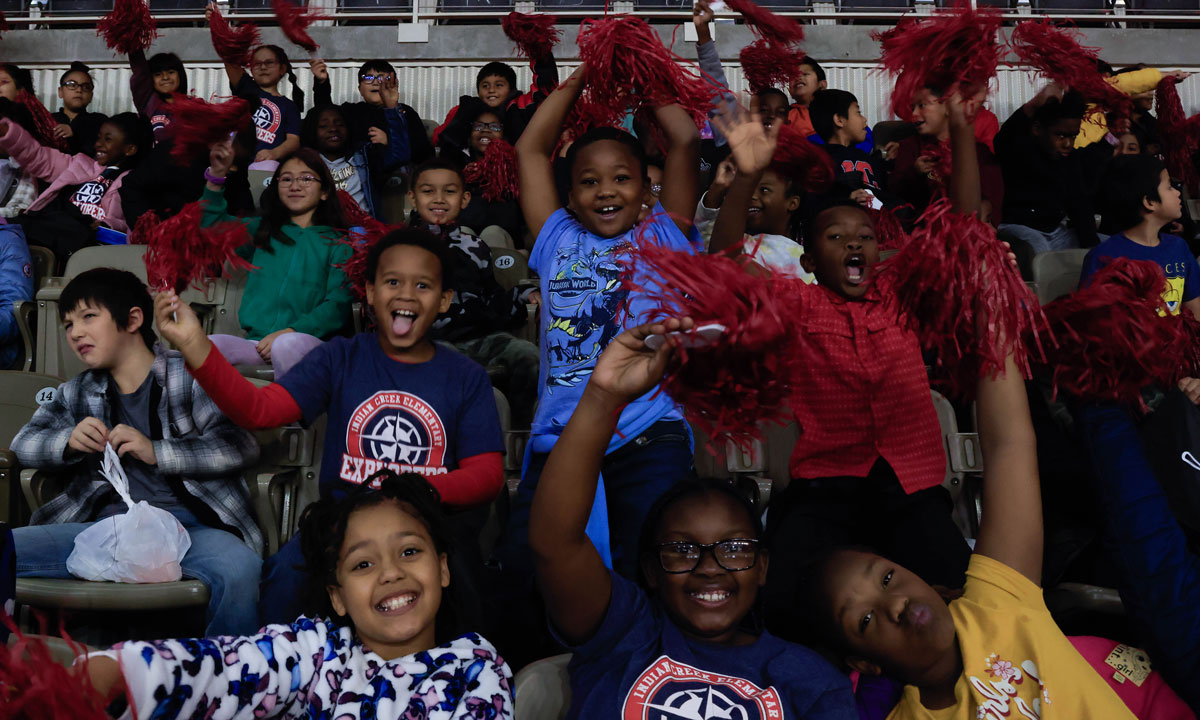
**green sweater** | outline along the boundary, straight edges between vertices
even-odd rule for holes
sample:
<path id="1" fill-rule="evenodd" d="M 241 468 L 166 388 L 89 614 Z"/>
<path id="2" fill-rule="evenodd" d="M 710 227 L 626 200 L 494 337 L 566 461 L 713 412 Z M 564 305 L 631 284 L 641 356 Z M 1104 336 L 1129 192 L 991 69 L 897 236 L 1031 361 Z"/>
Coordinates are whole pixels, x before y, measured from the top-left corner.
<path id="1" fill-rule="evenodd" d="M 294 242 L 287 244 L 272 237 L 269 249 L 250 246 L 238 252 L 246 255 L 256 269 L 249 271 L 238 317 L 239 323 L 250 339 L 258 340 L 273 332 L 289 327 L 298 332 L 325 339 L 343 329 L 350 320 L 352 297 L 344 271 L 334 265 L 344 263 L 352 252 L 348 246 L 338 241 L 339 231 L 327 226 L 314 226 L 304 229 L 290 223 L 283 228 L 283 234 Z M 262 218 L 238 218 L 229 214 L 223 192 L 206 189 L 201 199 L 205 203 L 202 225 L 207 227 L 223 221 L 241 220 L 252 236 L 257 230 Z"/>

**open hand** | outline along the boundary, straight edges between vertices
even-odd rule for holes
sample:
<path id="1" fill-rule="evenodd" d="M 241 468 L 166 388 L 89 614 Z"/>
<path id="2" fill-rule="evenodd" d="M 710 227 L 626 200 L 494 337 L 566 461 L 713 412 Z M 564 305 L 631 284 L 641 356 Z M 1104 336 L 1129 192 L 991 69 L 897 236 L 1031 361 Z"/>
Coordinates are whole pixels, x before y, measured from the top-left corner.
<path id="1" fill-rule="evenodd" d="M 105 444 L 109 439 L 109 431 L 106 425 L 100 420 L 94 417 L 86 417 L 75 426 L 68 440 L 68 448 L 79 453 L 100 453 L 104 451 Z"/>
<path id="2" fill-rule="evenodd" d="M 109 442 L 119 457 L 123 458 L 128 454 L 148 465 L 156 465 L 157 461 L 151 440 L 135 428 L 129 425 L 119 424 L 109 434 Z"/>
<path id="3" fill-rule="evenodd" d="M 693 319 L 684 317 L 668 319 L 662 322 L 639 326 L 625 331 L 613 339 L 597 361 L 589 382 L 590 388 L 609 394 L 623 403 L 631 401 L 643 394 L 660 382 L 675 346 L 670 339 L 656 350 L 651 350 L 644 342 L 645 338 L 653 334 L 664 335 L 669 332 L 679 330 L 690 330 L 694 325 Z"/>
<path id="4" fill-rule="evenodd" d="M 381 97 L 384 107 L 389 109 L 397 107 L 399 103 L 398 81 L 394 73 L 389 73 L 383 79 L 380 90 Z"/>
<path id="5" fill-rule="evenodd" d="M 764 128 L 759 111 L 759 98 L 753 97 L 748 111 L 738 110 L 717 115 L 712 118 L 712 123 L 726 138 L 737 173 L 751 174 L 763 171 L 769 166 L 777 145 L 780 124 L 774 123 L 770 129 Z"/>

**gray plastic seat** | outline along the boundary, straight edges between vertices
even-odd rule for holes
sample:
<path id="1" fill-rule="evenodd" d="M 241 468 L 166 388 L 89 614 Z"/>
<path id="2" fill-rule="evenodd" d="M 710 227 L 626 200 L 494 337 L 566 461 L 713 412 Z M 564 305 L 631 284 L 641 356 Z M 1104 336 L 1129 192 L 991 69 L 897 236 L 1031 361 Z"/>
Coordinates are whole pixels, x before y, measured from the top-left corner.
<path id="1" fill-rule="evenodd" d="M 1077 289 L 1084 261 L 1088 251 L 1084 249 L 1070 249 L 1039 253 L 1033 257 L 1031 265 L 1032 269 L 1032 281 L 1036 284 L 1038 299 L 1042 306 Z"/>

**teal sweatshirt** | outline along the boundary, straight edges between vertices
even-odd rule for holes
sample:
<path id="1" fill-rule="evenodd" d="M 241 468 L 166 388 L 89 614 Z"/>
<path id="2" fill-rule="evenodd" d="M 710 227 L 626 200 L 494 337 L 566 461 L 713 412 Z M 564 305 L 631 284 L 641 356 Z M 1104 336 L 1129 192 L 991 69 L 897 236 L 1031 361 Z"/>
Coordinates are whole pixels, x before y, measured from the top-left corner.
<path id="1" fill-rule="evenodd" d="M 324 339 L 343 329 L 350 321 L 352 296 L 346 276 L 336 265 L 344 263 L 352 252 L 348 246 L 338 241 L 340 232 L 328 226 L 315 226 L 305 229 L 290 223 L 283 227 L 283 234 L 294 242 L 288 244 L 272 237 L 269 249 L 250 246 L 238 252 L 247 256 L 256 269 L 250 270 L 239 310 L 239 323 L 249 339 L 258 340 L 273 332 L 286 328 Z M 252 236 L 257 230 L 262 218 L 238 218 L 229 214 L 224 193 L 206 188 L 201 199 L 204 204 L 202 223 L 204 227 L 231 220 L 243 222 Z"/>

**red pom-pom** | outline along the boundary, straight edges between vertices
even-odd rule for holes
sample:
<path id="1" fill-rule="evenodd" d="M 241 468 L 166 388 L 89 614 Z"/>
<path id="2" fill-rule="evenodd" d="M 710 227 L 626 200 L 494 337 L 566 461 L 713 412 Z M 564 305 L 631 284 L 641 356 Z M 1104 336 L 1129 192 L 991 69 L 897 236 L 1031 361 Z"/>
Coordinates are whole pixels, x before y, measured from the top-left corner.
<path id="1" fill-rule="evenodd" d="M 772 42 L 778 45 L 786 45 L 803 42 L 804 37 L 804 30 L 802 25 L 793 18 L 781 16 L 759 6 L 750 0 L 725 0 L 730 9 L 742 15 L 747 24 L 758 37 Z"/>
<path id="2" fill-rule="evenodd" d="M 59 124 L 40 101 L 31 93 L 27 90 L 20 90 L 15 101 L 26 108 L 30 113 L 34 122 L 37 138 L 42 145 L 57 148 L 65 152 L 68 146 L 66 138 L 56 138 L 54 134 L 54 128 Z"/>
<path id="3" fill-rule="evenodd" d="M 833 181 L 834 171 L 831 157 L 820 147 L 811 142 L 802 134 L 789 125 L 780 125 L 776 149 L 772 157 L 771 168 L 776 172 L 799 184 L 807 192 L 817 194 L 824 193 Z"/>
<path id="4" fill-rule="evenodd" d="M 691 316 L 698 325 L 716 323 L 727 328 L 715 342 L 698 348 L 678 348 L 661 385 L 670 396 L 682 404 L 690 420 L 711 437 L 726 436 L 738 442 L 759 434 L 761 423 L 788 421 L 795 365 L 803 361 L 793 347 L 798 334 L 792 321 L 794 305 L 789 301 L 798 281 L 769 273 L 750 275 L 739 262 L 726 254 L 697 255 L 669 250 L 653 242 L 642 242 L 624 263 L 623 282 L 631 290 L 644 293 L 661 308 L 662 316 Z"/>
<path id="5" fill-rule="evenodd" d="M 995 75 L 1004 51 L 997 41 L 997 33 L 1003 21 L 995 10 L 973 9 L 961 0 L 952 10 L 936 11 L 931 15 L 902 18 L 893 29 L 872 34 L 881 44 L 880 66 L 897 78 L 891 97 L 892 110 L 898 118 L 909 118 L 914 97 L 922 88 L 933 88 L 944 94 L 959 91 L 968 95 L 987 85 Z"/>
<path id="6" fill-rule="evenodd" d="M 590 118 L 592 125 L 618 125 L 628 112 L 678 103 L 691 115 L 699 128 L 705 122 L 717 90 L 702 78 L 684 71 L 675 58 L 663 45 L 657 33 L 642 19 L 628 15 L 618 15 L 599 19 L 584 19 L 577 40 L 581 59 L 587 66 L 587 86 L 583 94 L 588 97 L 587 107 L 595 116 Z"/>
<path id="7" fill-rule="evenodd" d="M 315 52 L 320 47 L 307 32 L 307 28 L 317 21 L 330 19 L 329 17 L 310 11 L 303 6 L 294 5 L 288 0 L 272 0 L 272 7 L 281 30 L 292 43 L 311 53 Z"/>
<path id="8" fill-rule="evenodd" d="M 144 257 L 149 285 L 160 290 L 173 289 L 179 293 L 190 284 L 201 289 L 204 283 L 219 276 L 226 262 L 237 268 L 252 269 L 253 265 L 236 254 L 236 250 L 250 240 L 245 225 L 238 221 L 222 222 L 206 228 L 201 228 L 202 204 L 198 201 L 187 204 L 176 214 L 160 221 L 156 214 L 148 211 L 136 223 L 130 239 L 132 243 L 148 245 Z"/>
<path id="9" fill-rule="evenodd" d="M 337 193 L 340 205 L 348 227 L 361 227 L 365 229 L 370 229 L 374 226 L 382 226 L 383 224 L 372 216 L 358 204 L 354 197 L 344 190 L 339 189 Z"/>
<path id="10" fill-rule="evenodd" d="M 1161 267 L 1153 262 L 1114 258 L 1093 275 L 1088 286 L 1049 304 L 1044 308 L 1046 326 L 1057 340 L 1057 346 L 1047 354 L 1047 366 L 1051 370 L 1055 390 L 1087 398 L 1120 401 L 1144 407 L 1141 397 L 1141 390 L 1155 381 L 1172 387 L 1181 378 L 1195 372 L 1196 342 L 1195 321 L 1168 314 L 1162 295 L 1166 281 Z"/>
<path id="11" fill-rule="evenodd" d="M 251 107 L 248 101 L 237 96 L 221 103 L 209 103 L 201 99 L 175 93 L 172 104 L 171 129 L 173 144 L 170 155 L 178 164 L 187 166 L 196 158 L 208 153 L 210 146 L 229 139 L 230 134 L 247 125 L 251 115 Z"/>
<path id="12" fill-rule="evenodd" d="M 489 143 L 482 159 L 468 164 L 464 170 L 464 180 L 480 187 L 484 199 L 491 202 L 518 198 L 517 168 L 515 151 L 512 145 L 502 139 L 494 139 Z"/>
<path id="13" fill-rule="evenodd" d="M 234 29 L 214 5 L 214 10 L 209 21 L 210 33 L 213 46 L 218 55 L 224 62 L 246 67 L 250 65 L 253 51 L 261 42 L 259 28 L 253 22 L 242 22 Z"/>
<path id="14" fill-rule="evenodd" d="M 884 208 L 870 211 L 874 219 L 875 231 L 880 251 L 893 250 L 900 250 L 907 246 L 910 239 L 909 235 L 900 219 L 889 209 Z"/>
<path id="15" fill-rule="evenodd" d="M 549 55 L 560 39 L 561 33 L 555 26 L 557 20 L 556 16 L 545 14 L 530 14 L 511 12 L 502 21 L 502 28 L 506 36 L 513 41 L 522 56 L 532 61 L 537 61 Z"/>
<path id="16" fill-rule="evenodd" d="M 1165 164 L 1171 176 L 1184 182 L 1185 186 L 1195 191 L 1197 187 L 1197 173 L 1194 157 L 1200 146 L 1200 123 L 1189 123 L 1184 113 L 1176 87 L 1178 79 L 1168 75 L 1162 79 L 1157 88 L 1155 108 L 1158 115 L 1158 130 L 1165 156 Z M 1193 119 L 1200 122 L 1200 115 Z"/>
<path id="17" fill-rule="evenodd" d="M 351 254 L 346 261 L 337 265 L 347 277 L 351 291 L 360 299 L 365 299 L 365 287 L 368 279 L 366 275 L 366 259 L 371 247 L 382 237 L 391 231 L 400 229 L 404 226 L 387 225 L 367 215 L 350 195 L 344 191 L 339 191 L 339 201 L 351 227 L 361 227 L 363 232 L 349 232 L 340 240 L 351 248 Z"/>
<path id="18" fill-rule="evenodd" d="M 121 54 L 126 55 L 149 48 L 157 35 L 157 24 L 145 0 L 114 0 L 113 9 L 97 24 L 97 34 L 103 37 L 107 46 Z"/>
<path id="19" fill-rule="evenodd" d="M 788 86 L 798 73 L 799 66 L 806 54 L 798 48 L 778 44 L 766 39 L 759 39 L 743 48 L 739 56 L 744 75 L 751 92 L 755 94 L 764 89 L 773 87 Z"/>
<path id="20" fill-rule="evenodd" d="M 1009 45 L 1022 63 L 1029 65 L 1051 80 L 1071 90 L 1079 92 L 1085 100 L 1106 111 L 1127 117 L 1131 106 L 1130 98 L 1101 76 L 1097 64 L 1097 49 L 1083 46 L 1079 41 L 1080 33 L 1076 28 L 1057 24 L 1052 20 L 1019 22 L 1012 30 Z"/>
<path id="21" fill-rule="evenodd" d="M 935 350 L 938 362 L 946 376 L 945 383 L 951 393 L 969 397 L 983 374 L 1003 371 L 1007 355 L 1011 354 L 1024 375 L 1029 376 L 1031 355 L 1026 340 L 1039 344 L 1038 323 L 1041 318 L 1036 299 L 1011 263 L 1006 249 L 992 227 L 974 216 L 955 213 L 944 198 L 928 206 L 905 249 L 880 267 L 881 279 L 892 283 L 896 299 L 907 323 L 916 333 L 923 347 Z"/>
<path id="22" fill-rule="evenodd" d="M 0 720 L 58 720 L 64 718 L 75 720 L 108 720 L 106 709 L 109 700 L 95 689 L 86 671 L 87 660 L 82 660 L 75 667 L 68 668 L 57 661 L 43 639 L 24 635 L 6 615 L 3 620 L 15 637 L 7 647 L 0 645 Z M 75 653 L 84 655 L 87 648 L 74 642 L 64 634 L 64 638 Z"/>

